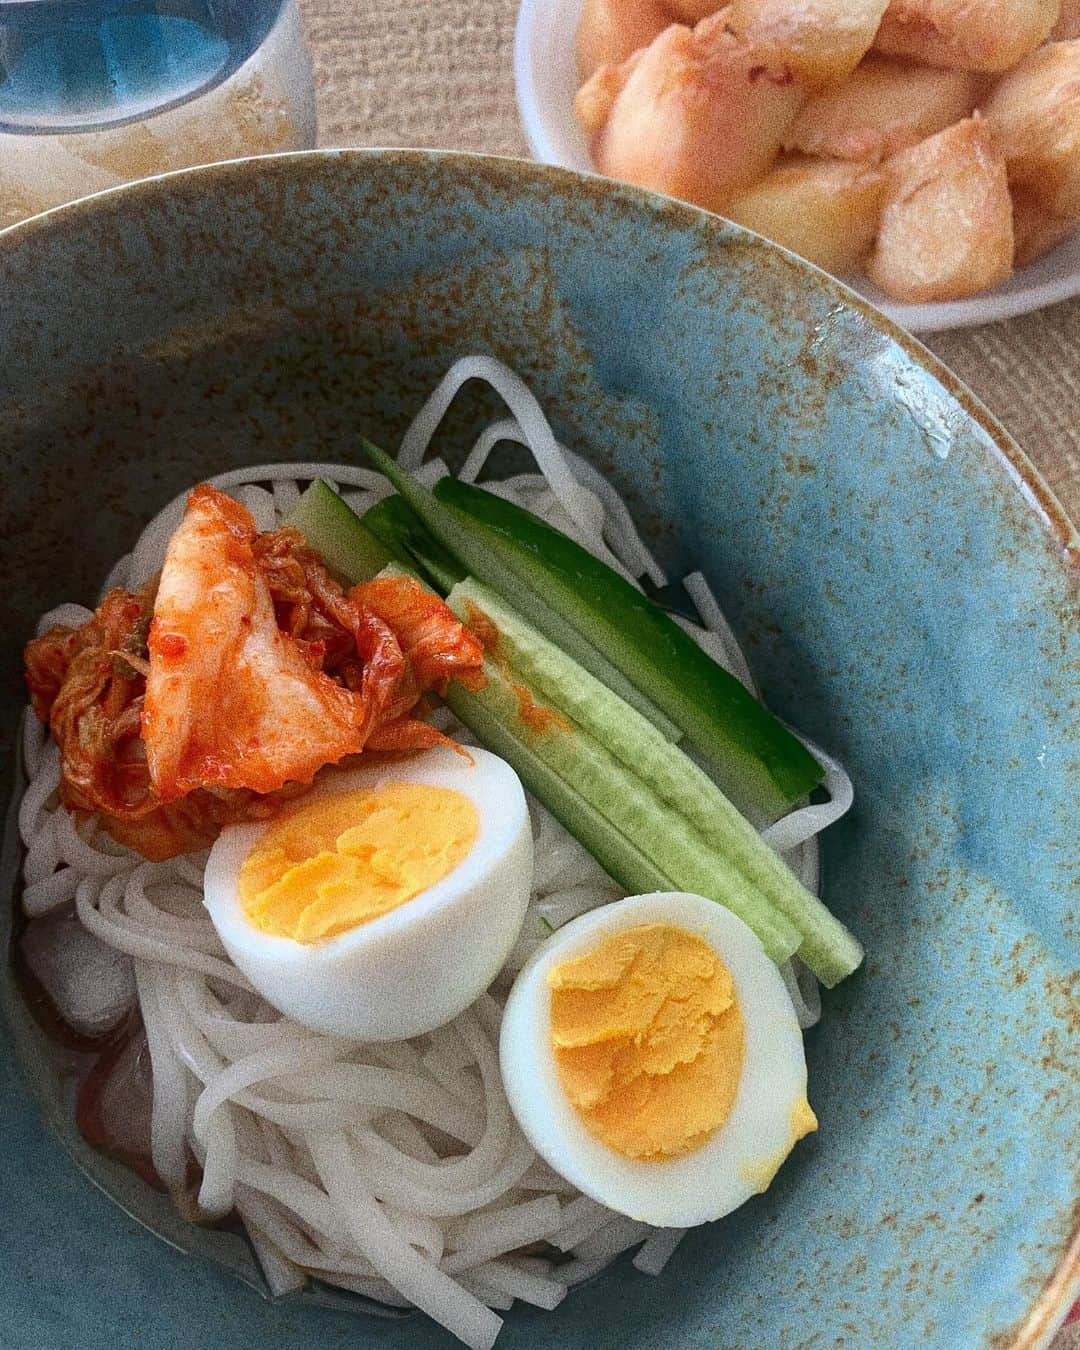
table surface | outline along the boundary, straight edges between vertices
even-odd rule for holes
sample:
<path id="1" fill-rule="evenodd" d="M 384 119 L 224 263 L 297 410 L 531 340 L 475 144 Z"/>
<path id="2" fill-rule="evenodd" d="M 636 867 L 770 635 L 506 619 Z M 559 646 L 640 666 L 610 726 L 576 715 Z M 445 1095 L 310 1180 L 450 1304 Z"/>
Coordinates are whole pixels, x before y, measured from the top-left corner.
<path id="1" fill-rule="evenodd" d="M 315 65 L 321 144 L 328 145 L 422 146 L 527 156 L 515 106 L 512 73 L 512 46 L 517 0 L 299 0 Z M 1000 418 L 1042 473 L 1074 521 L 1080 520 L 1080 299 L 1026 316 L 973 329 L 925 335 L 923 340 Z"/>

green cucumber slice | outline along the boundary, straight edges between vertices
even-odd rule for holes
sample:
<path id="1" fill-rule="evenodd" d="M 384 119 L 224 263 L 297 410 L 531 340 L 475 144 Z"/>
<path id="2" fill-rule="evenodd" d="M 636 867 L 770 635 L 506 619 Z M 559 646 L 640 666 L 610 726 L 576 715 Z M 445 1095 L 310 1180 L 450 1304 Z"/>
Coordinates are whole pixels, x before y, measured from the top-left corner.
<path id="1" fill-rule="evenodd" d="M 472 566 L 475 575 L 498 591 L 554 640 L 558 639 L 520 605 L 520 588 L 542 593 L 547 606 L 575 628 L 678 725 L 714 768 L 726 793 L 745 812 L 764 824 L 781 816 L 823 779 L 823 770 L 810 753 L 742 684 L 716 663 L 665 612 L 581 546 L 522 508 L 472 485 L 446 478 L 436 487 L 435 498 L 460 530 L 479 531 L 482 554 L 491 560 L 484 574 Z M 520 585 L 512 587 L 505 579 L 509 571 Z"/>
<path id="2" fill-rule="evenodd" d="M 374 465 L 384 473 L 429 531 L 472 574 L 501 590 L 493 575 L 502 571 L 504 584 L 515 592 L 507 597 L 556 643 L 655 724 L 669 738 L 677 740 L 681 735 L 679 728 L 653 701 L 636 688 L 616 666 L 575 628 L 545 603 L 541 595 L 515 583 L 513 573 L 508 571 L 497 550 L 494 556 L 481 533 L 466 520 L 463 528 L 457 521 L 454 513 L 441 506 L 430 492 L 397 467 L 396 461 L 365 440 L 362 445 Z"/>
<path id="3" fill-rule="evenodd" d="M 450 552 L 438 542 L 400 495 L 394 494 L 383 499 L 364 513 L 360 522 L 397 557 L 411 559 L 437 591 L 444 595 L 467 575 Z"/>
<path id="4" fill-rule="evenodd" d="M 697 893 L 721 903 L 744 921 L 757 935 L 772 960 L 781 963 L 799 948 L 802 938 L 795 924 L 777 911 L 728 859 L 706 844 L 683 817 L 660 800 L 650 787 L 577 724 L 550 711 L 527 685 L 512 678 L 495 660 L 485 661 L 486 687 L 475 693 L 451 686 L 453 711 L 473 700 L 520 741 L 590 808 L 591 818 L 601 816 L 648 860 L 649 875 L 620 877 L 621 884 L 634 891 L 656 889 L 656 873 L 668 879 L 672 888 Z M 564 823 L 578 838 L 578 825 L 571 813 Z M 530 710 L 523 713 L 523 700 Z"/>
<path id="5" fill-rule="evenodd" d="M 311 548 L 319 554 L 330 570 L 350 585 L 373 578 L 391 559 L 391 554 L 379 540 L 367 530 L 353 511 L 326 483 L 316 479 L 303 493 L 284 523 L 301 532 Z"/>
<path id="6" fill-rule="evenodd" d="M 465 623 L 482 614 L 485 632 L 498 634 L 498 654 L 543 701 L 574 721 L 698 832 L 705 846 L 725 857 L 775 908 L 793 922 L 802 936 L 799 954 L 822 982 L 831 986 L 851 973 L 862 962 L 862 948 L 850 933 L 800 881 L 714 783 L 690 758 L 660 735 L 650 723 L 524 621 L 489 588 L 470 578 L 452 589 L 446 602 Z"/>
<path id="7" fill-rule="evenodd" d="M 498 718 L 482 697 L 453 682 L 447 689 L 445 701 L 452 711 L 481 741 L 485 747 L 505 759 L 517 773 L 524 785 L 586 849 L 617 883 L 629 892 L 672 889 L 672 881 L 601 814 L 596 811 Z"/>

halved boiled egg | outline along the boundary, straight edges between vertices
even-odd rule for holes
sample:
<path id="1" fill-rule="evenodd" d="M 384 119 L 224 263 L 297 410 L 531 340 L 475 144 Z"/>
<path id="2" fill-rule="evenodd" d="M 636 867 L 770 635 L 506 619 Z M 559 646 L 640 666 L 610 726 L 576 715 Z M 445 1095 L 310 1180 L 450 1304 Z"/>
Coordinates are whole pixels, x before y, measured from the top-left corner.
<path id="1" fill-rule="evenodd" d="M 801 1031 L 783 979 L 748 926 L 722 906 L 691 893 L 656 893 L 627 898 L 584 915 L 561 928 L 523 968 L 511 991 L 501 1027 L 500 1063 L 509 1103 L 527 1138 L 551 1166 L 583 1192 L 616 1211 L 657 1226 L 685 1227 L 720 1218 L 768 1186 L 797 1140 L 817 1126 L 806 1097 L 807 1075 Z"/>
<path id="2" fill-rule="evenodd" d="M 205 870 L 204 903 L 230 958 L 271 1005 L 300 1023 L 326 1033 L 367 1040 L 408 1039 L 445 1023 L 469 1006 L 493 980 L 518 936 L 529 900 L 532 876 L 532 839 L 524 791 L 514 771 L 499 757 L 476 747 L 464 754 L 439 746 L 409 758 L 384 760 L 329 774 L 269 820 L 225 828 L 214 845 Z"/>

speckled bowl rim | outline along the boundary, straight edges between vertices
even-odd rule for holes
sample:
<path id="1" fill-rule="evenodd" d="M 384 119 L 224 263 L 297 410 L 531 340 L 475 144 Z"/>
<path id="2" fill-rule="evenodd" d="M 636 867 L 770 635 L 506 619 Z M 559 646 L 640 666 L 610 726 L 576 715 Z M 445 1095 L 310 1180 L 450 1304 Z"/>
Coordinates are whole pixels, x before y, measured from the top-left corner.
<path id="1" fill-rule="evenodd" d="M 683 228 L 714 228 L 737 238 L 746 247 L 783 255 L 797 268 L 812 277 L 814 284 L 834 293 L 836 302 L 856 310 L 942 386 L 989 437 L 1014 486 L 1053 543 L 1071 587 L 1080 589 L 1080 534 L 1040 472 L 994 414 L 920 341 L 848 286 L 781 247 L 713 213 L 595 174 L 517 158 L 458 151 L 417 148 L 323 147 L 318 149 L 239 158 L 181 169 L 105 189 L 32 216 L 0 230 L 0 256 L 10 240 L 62 225 L 75 225 L 81 216 L 94 214 L 101 202 L 123 193 L 133 201 L 152 198 L 162 184 L 177 178 L 227 176 L 239 166 L 257 166 L 264 160 L 380 159 L 414 171 L 429 163 L 450 163 L 476 177 L 488 176 L 502 183 L 551 183 L 595 199 L 613 198 L 628 208 L 645 203 L 655 217 L 679 223 Z M 1078 1186 L 1073 1230 L 1060 1259 L 1012 1339 L 996 1350 L 1043 1350 L 1080 1293 L 1080 1190 Z"/>

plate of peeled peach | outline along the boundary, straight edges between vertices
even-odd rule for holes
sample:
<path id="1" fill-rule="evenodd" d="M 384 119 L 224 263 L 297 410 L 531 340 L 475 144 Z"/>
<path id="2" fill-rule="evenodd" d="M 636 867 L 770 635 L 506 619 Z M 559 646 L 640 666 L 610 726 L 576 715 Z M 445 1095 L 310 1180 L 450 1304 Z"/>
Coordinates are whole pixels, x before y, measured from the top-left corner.
<path id="1" fill-rule="evenodd" d="M 519 110 L 532 153 L 541 161 L 598 172 L 711 210 L 792 250 L 844 281 L 913 332 L 970 325 L 1024 313 L 1080 294 L 1080 0 L 731 0 L 522 0 L 516 36 L 515 71 Z"/>

